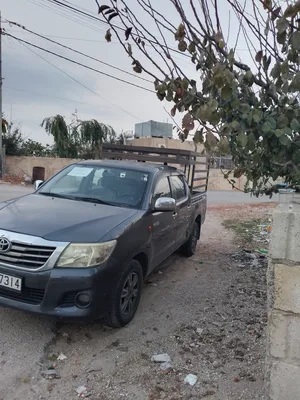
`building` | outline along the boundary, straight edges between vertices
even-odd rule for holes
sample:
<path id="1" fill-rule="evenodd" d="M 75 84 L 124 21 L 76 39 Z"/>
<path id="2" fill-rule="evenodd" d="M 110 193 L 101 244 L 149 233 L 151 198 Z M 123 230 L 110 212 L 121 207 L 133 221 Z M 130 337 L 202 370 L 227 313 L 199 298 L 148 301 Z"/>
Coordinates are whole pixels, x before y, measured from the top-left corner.
<path id="1" fill-rule="evenodd" d="M 137 138 L 147 137 L 168 138 L 172 138 L 173 125 L 168 123 L 157 122 L 155 121 L 149 120 L 151 121 L 135 124 L 135 132 L 134 137 Z"/>

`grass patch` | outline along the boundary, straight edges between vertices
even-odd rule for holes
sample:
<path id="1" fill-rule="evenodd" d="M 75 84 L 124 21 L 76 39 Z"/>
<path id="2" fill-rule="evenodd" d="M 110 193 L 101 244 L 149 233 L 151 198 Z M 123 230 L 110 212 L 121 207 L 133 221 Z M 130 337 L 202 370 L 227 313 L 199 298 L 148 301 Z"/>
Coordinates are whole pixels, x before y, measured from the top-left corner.
<path id="1" fill-rule="evenodd" d="M 268 240 L 269 235 L 260 233 L 263 231 L 262 225 L 270 225 L 269 219 L 255 219 L 243 221 L 232 219 L 228 219 L 223 222 L 223 226 L 227 229 L 233 230 L 235 234 L 237 241 L 247 249 L 268 249 Z"/>

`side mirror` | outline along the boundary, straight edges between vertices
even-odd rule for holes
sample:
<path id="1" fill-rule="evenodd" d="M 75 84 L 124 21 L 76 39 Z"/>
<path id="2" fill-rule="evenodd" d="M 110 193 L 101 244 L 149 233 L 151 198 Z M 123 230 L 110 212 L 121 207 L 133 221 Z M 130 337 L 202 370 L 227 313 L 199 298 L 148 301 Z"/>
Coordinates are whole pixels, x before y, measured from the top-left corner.
<path id="1" fill-rule="evenodd" d="M 154 206 L 154 211 L 175 211 L 176 205 L 176 203 L 174 199 L 173 198 L 165 197 L 161 197 L 157 199 Z"/>
<path id="2" fill-rule="evenodd" d="M 35 190 L 36 190 L 45 182 L 41 180 L 38 180 L 34 182 L 34 186 Z"/>

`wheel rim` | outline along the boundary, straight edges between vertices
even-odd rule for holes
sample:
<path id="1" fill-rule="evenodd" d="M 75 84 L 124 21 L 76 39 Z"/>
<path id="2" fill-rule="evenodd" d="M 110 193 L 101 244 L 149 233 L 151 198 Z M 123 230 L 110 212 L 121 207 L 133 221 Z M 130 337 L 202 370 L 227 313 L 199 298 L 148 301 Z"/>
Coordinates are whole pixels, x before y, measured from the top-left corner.
<path id="1" fill-rule="evenodd" d="M 126 315 L 131 314 L 133 310 L 134 310 L 138 300 L 140 283 L 139 284 L 139 279 L 138 275 L 134 272 L 132 272 L 127 278 L 124 284 L 121 294 L 121 298 L 120 302 L 121 310 L 122 314 Z"/>
<path id="2" fill-rule="evenodd" d="M 195 227 L 192 234 L 191 242 L 191 246 L 192 252 L 194 252 L 196 248 L 197 244 L 198 232 L 198 228 L 196 225 Z"/>

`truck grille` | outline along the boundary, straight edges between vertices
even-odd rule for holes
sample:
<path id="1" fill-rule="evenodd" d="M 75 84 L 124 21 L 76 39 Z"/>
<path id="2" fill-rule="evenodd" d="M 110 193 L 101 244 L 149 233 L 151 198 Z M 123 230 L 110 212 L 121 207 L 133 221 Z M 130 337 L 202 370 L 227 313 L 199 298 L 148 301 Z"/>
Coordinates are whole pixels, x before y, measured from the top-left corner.
<path id="1" fill-rule="evenodd" d="M 49 247 L 33 245 L 25 244 L 16 242 L 12 242 L 11 248 L 8 252 L 4 253 L 0 253 L 0 263 L 2 262 L 9 265 L 30 269 L 34 269 L 42 267 L 45 264 L 56 249 L 55 247 Z"/>
<path id="2" fill-rule="evenodd" d="M 43 299 L 45 290 L 43 289 L 32 288 L 26 287 L 24 286 L 21 291 L 21 292 L 14 291 L 0 287 L 0 296 L 6 298 L 23 302 L 29 304 L 37 305 L 41 303 Z"/>

